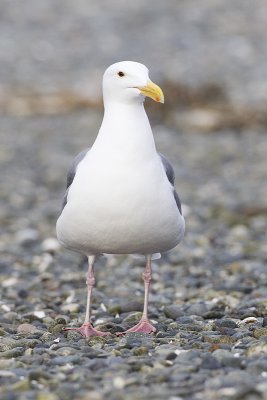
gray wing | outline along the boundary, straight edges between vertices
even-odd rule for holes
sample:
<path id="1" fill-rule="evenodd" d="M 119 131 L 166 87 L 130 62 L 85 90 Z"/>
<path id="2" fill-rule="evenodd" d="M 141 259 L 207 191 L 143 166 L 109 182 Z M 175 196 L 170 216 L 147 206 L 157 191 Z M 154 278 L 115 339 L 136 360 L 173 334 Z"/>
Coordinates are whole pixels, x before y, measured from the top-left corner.
<path id="1" fill-rule="evenodd" d="M 78 154 L 73 160 L 67 175 L 67 179 L 66 190 L 63 200 L 62 209 L 62 211 L 67 203 L 67 197 L 69 189 L 74 179 L 76 172 L 77 168 L 79 164 L 83 159 L 90 149 L 89 147 Z"/>
<path id="2" fill-rule="evenodd" d="M 158 153 L 161 159 L 161 161 L 166 173 L 166 175 L 169 181 L 172 185 L 173 187 L 173 192 L 176 203 L 180 213 L 182 216 L 182 211 L 181 202 L 177 193 L 174 186 L 175 182 L 175 175 L 174 170 L 171 164 L 165 156 L 164 156 L 160 153 Z"/>

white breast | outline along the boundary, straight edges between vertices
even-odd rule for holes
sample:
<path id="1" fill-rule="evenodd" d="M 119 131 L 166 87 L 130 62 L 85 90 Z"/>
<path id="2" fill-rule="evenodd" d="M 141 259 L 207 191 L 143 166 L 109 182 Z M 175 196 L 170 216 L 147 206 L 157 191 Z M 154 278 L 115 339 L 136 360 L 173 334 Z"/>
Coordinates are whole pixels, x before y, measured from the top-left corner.
<path id="1" fill-rule="evenodd" d="M 118 159 L 111 154 L 108 159 L 102 160 L 89 152 L 86 158 L 80 163 L 73 183 L 69 191 L 67 203 L 57 224 L 58 237 L 64 245 L 87 254 L 102 253 L 128 254 L 135 253 L 145 254 L 165 251 L 175 246 L 180 240 L 184 231 L 184 221 L 180 214 L 175 202 L 172 188 L 166 177 L 165 172 L 158 157 L 146 161 L 142 165 L 138 164 L 138 169 L 134 160 L 129 162 Z"/>

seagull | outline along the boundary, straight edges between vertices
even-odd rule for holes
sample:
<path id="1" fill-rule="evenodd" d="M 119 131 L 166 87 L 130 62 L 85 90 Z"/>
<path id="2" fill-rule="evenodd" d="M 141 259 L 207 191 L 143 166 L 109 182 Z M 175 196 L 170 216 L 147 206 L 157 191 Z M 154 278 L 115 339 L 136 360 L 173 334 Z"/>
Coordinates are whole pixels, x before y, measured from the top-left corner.
<path id="1" fill-rule="evenodd" d="M 143 275 L 144 285 L 144 306 L 141 320 L 133 327 L 122 333 L 134 332 L 153 333 L 157 331 L 148 318 L 148 301 L 150 284 L 152 277 L 151 260 L 159 254 L 175 247 L 182 239 L 185 229 L 185 223 L 179 198 L 174 186 L 175 177 L 173 167 L 165 157 L 157 152 L 151 127 L 144 108 L 145 97 L 151 97 L 155 102 L 165 103 L 162 89 L 151 81 L 147 67 L 140 63 L 129 61 L 122 61 L 109 66 L 103 76 L 104 117 L 97 137 L 92 147 L 86 149 L 76 156 L 67 175 L 67 189 L 64 197 L 62 211 L 57 222 L 57 236 L 60 243 L 68 249 L 82 253 L 88 258 L 87 287 L 87 303 L 84 323 L 78 328 L 71 327 L 65 329 L 78 332 L 86 338 L 93 336 L 103 336 L 110 333 L 99 331 L 94 328 L 91 321 L 91 298 L 92 290 L 95 285 L 94 263 L 97 256 L 103 254 L 140 254 L 146 257 L 146 265 Z"/>

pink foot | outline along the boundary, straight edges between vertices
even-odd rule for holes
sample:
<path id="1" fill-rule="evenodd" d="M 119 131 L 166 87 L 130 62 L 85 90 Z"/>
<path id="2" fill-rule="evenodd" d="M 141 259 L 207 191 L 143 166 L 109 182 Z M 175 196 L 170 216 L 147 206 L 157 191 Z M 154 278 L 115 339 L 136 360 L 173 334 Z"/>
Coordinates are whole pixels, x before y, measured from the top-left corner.
<path id="1" fill-rule="evenodd" d="M 123 335 L 127 333 L 133 332 L 148 333 L 146 334 L 154 333 L 156 332 L 156 328 L 146 319 L 141 319 L 140 322 L 131 328 L 124 332 L 117 333 L 117 335 Z"/>
<path id="2" fill-rule="evenodd" d="M 77 328 L 63 328 L 64 331 L 74 331 L 78 332 L 83 336 L 87 338 L 89 338 L 93 336 L 103 336 L 110 335 L 110 333 L 108 332 L 104 332 L 96 330 L 90 323 L 84 323 L 81 327 Z"/>

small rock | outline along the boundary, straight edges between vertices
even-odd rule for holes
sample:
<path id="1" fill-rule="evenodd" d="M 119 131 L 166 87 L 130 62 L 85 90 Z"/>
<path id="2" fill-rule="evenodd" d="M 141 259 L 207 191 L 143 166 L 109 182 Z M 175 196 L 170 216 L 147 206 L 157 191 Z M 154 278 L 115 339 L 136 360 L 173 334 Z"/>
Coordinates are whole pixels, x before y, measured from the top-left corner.
<path id="1" fill-rule="evenodd" d="M 8 350 L 5 351 L 1 353 L 1 357 L 8 358 L 16 358 L 23 355 L 24 353 L 24 348 L 22 347 L 18 347 Z"/>
<path id="2" fill-rule="evenodd" d="M 29 348 L 25 350 L 25 355 L 28 356 L 32 356 L 34 351 L 33 350 L 32 348 Z"/>
<path id="3" fill-rule="evenodd" d="M 183 316 L 178 318 L 177 317 L 177 322 L 181 324 L 193 324 L 194 322 L 194 321 L 191 317 L 187 316 Z"/>
<path id="4" fill-rule="evenodd" d="M 43 319 L 46 315 L 44 311 L 40 310 L 36 311 L 35 312 L 34 310 L 33 315 L 40 319 Z"/>
<path id="5" fill-rule="evenodd" d="M 49 332 L 53 334 L 58 334 L 62 332 L 62 328 L 63 329 L 65 325 L 59 324 L 52 324 L 48 329 Z"/>
<path id="6" fill-rule="evenodd" d="M 69 318 L 65 316 L 58 316 L 55 321 L 56 321 L 56 323 L 64 325 L 66 325 L 69 320 Z"/>
<path id="7" fill-rule="evenodd" d="M 89 391 L 91 392 L 84 394 L 86 395 L 81 395 L 77 397 L 76 396 L 76 400 L 104 400 L 104 396 L 98 392 L 96 391 Z"/>
<path id="8" fill-rule="evenodd" d="M 257 356 L 261 354 L 267 354 L 267 343 L 264 341 L 258 341 L 257 343 L 251 344 L 247 351 L 248 356 Z"/>
<path id="9" fill-rule="evenodd" d="M 267 326 L 266 328 L 264 327 L 262 328 L 258 328 L 253 331 L 253 333 L 254 337 L 258 339 L 263 336 L 266 336 L 267 338 Z"/>
<path id="10" fill-rule="evenodd" d="M 3 352 L 7 350 L 13 349 L 13 348 L 17 347 L 17 340 L 16 340 L 11 337 L 7 336 L 3 337 L 2 336 L 0 343 L 0 351 Z"/>
<path id="11" fill-rule="evenodd" d="M 133 313 L 129 315 L 123 319 L 123 322 L 137 322 L 141 319 L 142 315 L 142 313 L 140 312 L 137 312 Z"/>
<path id="12" fill-rule="evenodd" d="M 203 361 L 201 367 L 204 369 L 208 369 L 212 370 L 220 368 L 220 364 L 216 358 L 213 355 L 209 354 L 204 354 L 203 358 L 202 356 Z"/>
<path id="13" fill-rule="evenodd" d="M 44 240 L 41 245 L 44 252 L 48 252 L 49 253 L 54 254 L 58 252 L 60 248 L 60 245 L 57 239 L 52 237 Z"/>
<path id="14" fill-rule="evenodd" d="M 18 295 L 21 299 L 25 299 L 29 296 L 29 292 L 27 290 L 23 289 L 19 289 L 18 291 Z"/>
<path id="15" fill-rule="evenodd" d="M 143 303 L 140 301 L 133 300 L 131 301 L 127 301 L 129 302 L 122 303 L 121 308 L 121 312 L 125 313 L 130 312 L 138 311 L 142 311 L 143 307 Z"/>
<path id="16" fill-rule="evenodd" d="M 65 347 L 62 347 L 57 350 L 56 349 L 56 354 L 62 356 L 67 356 L 72 355 L 77 353 L 77 350 L 71 347 L 63 346 Z"/>
<path id="17" fill-rule="evenodd" d="M 15 360 L 10 359 L 6 359 L 0 358 L 0 369 L 3 370 L 7 370 L 13 368 L 14 368 L 15 362 Z"/>
<path id="18" fill-rule="evenodd" d="M 180 306 L 176 305 L 169 305 L 164 307 L 164 312 L 166 316 L 167 317 L 172 319 L 175 320 L 179 317 L 184 316 L 185 313 L 184 312 Z"/>
<path id="19" fill-rule="evenodd" d="M 186 314 L 189 315 L 195 315 L 202 316 L 208 312 L 208 309 L 205 303 L 204 302 L 201 302 L 190 305 L 186 310 Z"/>
<path id="20" fill-rule="evenodd" d="M 218 328 L 222 327 L 226 328 L 230 328 L 234 329 L 238 327 L 238 325 L 233 321 L 229 319 L 219 319 L 221 320 L 217 320 L 216 323 L 215 323 Z"/>
<path id="21" fill-rule="evenodd" d="M 42 381 L 43 379 L 48 380 L 52 378 L 52 375 L 51 375 L 45 371 L 38 369 L 35 370 L 30 372 L 28 377 L 30 381 L 34 380 L 35 381 Z"/>
<path id="22" fill-rule="evenodd" d="M 258 375 L 258 374 L 265 373 L 267 372 L 267 359 L 259 358 L 260 359 L 255 359 L 251 361 L 249 361 L 247 366 L 246 370 Z"/>
<path id="23" fill-rule="evenodd" d="M 32 245 L 37 243 L 40 237 L 39 233 L 37 230 L 29 228 L 18 231 L 16 234 L 16 236 L 15 238 L 17 243 L 24 247 L 29 247 Z"/>
<path id="24" fill-rule="evenodd" d="M 4 318 L 8 321 L 15 322 L 13 321 L 19 320 L 19 317 L 17 313 L 12 311 L 9 312 L 4 314 Z"/>
<path id="25" fill-rule="evenodd" d="M 77 303 L 71 303 L 69 304 L 65 304 L 62 306 L 62 310 L 65 312 L 76 313 L 80 311 L 80 305 Z"/>
<path id="26" fill-rule="evenodd" d="M 126 382 L 123 378 L 118 376 L 119 377 L 115 377 L 113 381 L 113 384 L 116 389 L 123 389 L 125 386 Z"/>
<path id="27" fill-rule="evenodd" d="M 74 355 L 64 356 L 58 356 L 51 360 L 51 364 L 56 365 L 64 366 L 65 365 L 69 363 L 70 364 L 80 364 L 81 360 L 81 358 L 79 355 L 75 354 Z"/>
<path id="28" fill-rule="evenodd" d="M 236 225 L 230 230 L 230 234 L 234 239 L 239 240 L 243 240 L 248 238 L 249 236 L 249 228 L 244 225 Z"/>
<path id="29" fill-rule="evenodd" d="M 30 383 L 28 379 L 26 378 L 24 379 L 23 379 L 17 382 L 12 385 L 12 390 L 15 391 L 28 391 L 30 388 Z"/>
<path id="30" fill-rule="evenodd" d="M 17 376 L 11 371 L 4 370 L 0 370 L 0 378 L 13 378 Z"/>
<path id="31" fill-rule="evenodd" d="M 1 327 L 0 329 L 0 337 L 2 337 L 6 335 L 7 334 Z"/>
<path id="32" fill-rule="evenodd" d="M 257 322 L 258 321 L 257 318 L 256 318 L 252 316 L 250 317 L 245 318 L 237 323 L 239 324 L 237 325 L 243 325 Z"/>
<path id="33" fill-rule="evenodd" d="M 141 346 L 142 347 L 138 347 L 133 350 L 133 354 L 136 356 L 140 356 L 147 355 L 149 351 L 147 347 Z"/>
<path id="34" fill-rule="evenodd" d="M 24 324 L 20 324 L 17 329 L 17 333 L 30 334 L 38 331 L 38 329 L 34 325 L 27 323 L 22 323 Z"/>
<path id="35" fill-rule="evenodd" d="M 59 398 L 56 394 L 49 392 L 39 392 L 37 395 L 37 400 L 58 400 Z"/>

